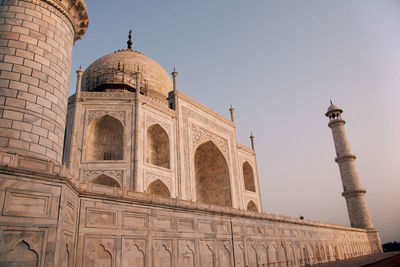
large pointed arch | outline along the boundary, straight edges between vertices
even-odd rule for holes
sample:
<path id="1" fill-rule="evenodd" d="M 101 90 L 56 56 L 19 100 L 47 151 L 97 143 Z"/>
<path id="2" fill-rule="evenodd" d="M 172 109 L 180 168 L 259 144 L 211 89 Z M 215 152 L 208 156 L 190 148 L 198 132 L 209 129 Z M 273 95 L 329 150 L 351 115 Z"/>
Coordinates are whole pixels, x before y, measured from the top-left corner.
<path id="1" fill-rule="evenodd" d="M 255 183 L 254 174 L 253 170 L 250 164 L 246 161 L 243 165 L 243 174 L 245 189 L 246 190 L 254 192 L 256 191 Z"/>
<path id="2" fill-rule="evenodd" d="M 94 178 L 90 181 L 92 183 L 101 185 L 105 186 L 121 188 L 121 186 L 119 182 L 113 178 L 107 175 L 103 174 L 100 175 Z"/>
<path id="3" fill-rule="evenodd" d="M 161 180 L 157 179 L 157 180 L 152 182 L 148 187 L 146 191 L 148 194 L 152 194 L 167 198 L 170 198 L 171 196 L 170 192 L 168 188 Z"/>
<path id="4" fill-rule="evenodd" d="M 123 160 L 123 126 L 119 120 L 109 115 L 105 115 L 101 117 L 94 120 L 89 124 L 87 132 L 86 143 L 85 142 L 86 148 L 86 160 L 90 161 L 109 160 Z"/>
<path id="5" fill-rule="evenodd" d="M 198 202 L 206 203 L 223 206 L 232 206 L 230 181 L 229 178 L 229 171 L 227 163 L 222 153 L 212 141 L 208 141 L 198 146 L 196 150 L 194 158 L 195 172 L 196 196 Z"/>
<path id="6" fill-rule="evenodd" d="M 154 165 L 166 168 L 170 168 L 170 151 L 169 138 L 166 132 L 158 123 L 149 127 L 147 131 L 147 137 L 146 162 Z"/>

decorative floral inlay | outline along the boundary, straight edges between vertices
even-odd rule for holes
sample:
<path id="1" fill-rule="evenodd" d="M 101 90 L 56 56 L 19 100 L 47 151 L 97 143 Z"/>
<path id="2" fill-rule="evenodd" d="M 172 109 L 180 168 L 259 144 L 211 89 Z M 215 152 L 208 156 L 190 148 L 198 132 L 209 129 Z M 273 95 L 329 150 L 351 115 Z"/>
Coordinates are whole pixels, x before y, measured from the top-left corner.
<path id="1" fill-rule="evenodd" d="M 123 186 L 124 170 L 84 170 L 82 171 L 81 182 L 87 183 L 94 177 L 96 177 L 102 174 L 108 175 L 109 176 L 115 179 L 120 183 L 121 187 Z"/>
<path id="2" fill-rule="evenodd" d="M 114 111 L 96 110 L 91 110 L 89 111 L 89 115 L 88 117 L 89 123 L 93 120 L 97 118 L 102 116 L 107 115 L 111 116 L 117 119 L 124 125 L 125 123 L 125 111 Z"/>
<path id="3" fill-rule="evenodd" d="M 202 128 L 193 125 L 192 128 L 192 139 L 193 147 L 195 150 L 197 146 L 205 141 L 211 140 L 212 141 L 218 146 L 223 154 L 228 158 L 229 158 L 229 150 L 227 141 L 223 138 L 216 135 Z"/>

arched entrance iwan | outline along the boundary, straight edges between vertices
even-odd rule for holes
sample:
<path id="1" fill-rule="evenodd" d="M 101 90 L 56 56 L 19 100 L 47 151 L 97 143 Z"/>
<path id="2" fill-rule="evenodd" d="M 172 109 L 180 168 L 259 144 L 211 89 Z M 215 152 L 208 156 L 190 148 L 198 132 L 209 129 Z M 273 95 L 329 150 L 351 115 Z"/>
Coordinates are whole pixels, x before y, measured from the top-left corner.
<path id="1" fill-rule="evenodd" d="M 232 206 L 230 181 L 228 165 L 222 153 L 212 141 L 208 141 L 197 147 L 194 158 L 195 171 L 195 175 L 196 197 L 198 202 L 207 203 L 222 206 Z"/>

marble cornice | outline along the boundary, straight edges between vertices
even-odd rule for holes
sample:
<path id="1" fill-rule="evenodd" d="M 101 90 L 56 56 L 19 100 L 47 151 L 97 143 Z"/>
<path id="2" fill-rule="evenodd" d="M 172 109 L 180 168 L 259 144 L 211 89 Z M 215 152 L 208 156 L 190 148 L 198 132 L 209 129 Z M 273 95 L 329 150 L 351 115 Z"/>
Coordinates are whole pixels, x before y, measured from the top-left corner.
<path id="1" fill-rule="evenodd" d="M 52 6 L 65 15 L 72 25 L 75 31 L 74 41 L 80 40 L 86 31 L 88 27 L 89 23 L 89 18 L 87 8 L 84 0 L 40 0 Z"/>

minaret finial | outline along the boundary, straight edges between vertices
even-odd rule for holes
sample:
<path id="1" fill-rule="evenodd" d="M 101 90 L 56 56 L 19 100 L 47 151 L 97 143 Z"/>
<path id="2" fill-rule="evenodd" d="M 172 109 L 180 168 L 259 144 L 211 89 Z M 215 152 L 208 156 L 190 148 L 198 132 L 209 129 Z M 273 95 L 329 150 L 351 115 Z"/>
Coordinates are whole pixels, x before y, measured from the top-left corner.
<path id="1" fill-rule="evenodd" d="M 255 138 L 252 132 L 251 131 L 251 136 L 250 137 L 252 149 L 255 150 L 254 138 Z"/>
<path id="2" fill-rule="evenodd" d="M 173 90 L 176 91 L 177 89 L 177 78 L 178 72 L 176 72 L 176 70 L 175 65 L 173 71 L 171 74 L 173 78 Z"/>
<path id="3" fill-rule="evenodd" d="M 234 121 L 234 109 L 231 104 L 229 110 L 230 111 L 231 121 Z"/>
<path id="4" fill-rule="evenodd" d="M 132 38 L 132 30 L 129 31 L 129 32 L 127 44 L 128 46 L 127 47 L 128 49 L 132 49 L 132 43 L 133 45 Z"/>

